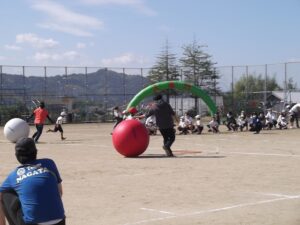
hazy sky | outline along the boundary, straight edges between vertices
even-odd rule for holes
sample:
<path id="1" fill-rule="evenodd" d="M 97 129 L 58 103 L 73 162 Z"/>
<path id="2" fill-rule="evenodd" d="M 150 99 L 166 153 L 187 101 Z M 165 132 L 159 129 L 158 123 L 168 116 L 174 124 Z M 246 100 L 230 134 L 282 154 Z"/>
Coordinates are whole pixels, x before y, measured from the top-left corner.
<path id="1" fill-rule="evenodd" d="M 171 51 L 179 58 L 182 54 L 182 46 L 197 40 L 199 44 L 208 45 L 203 49 L 211 55 L 218 66 L 274 63 L 292 61 L 300 61 L 300 0 L 172 0 L 10 0 L 3 0 L 1 4 L 1 14 L 0 27 L 1 31 L 0 44 L 0 65 L 41 65 L 129 67 L 151 67 L 168 40 Z"/>

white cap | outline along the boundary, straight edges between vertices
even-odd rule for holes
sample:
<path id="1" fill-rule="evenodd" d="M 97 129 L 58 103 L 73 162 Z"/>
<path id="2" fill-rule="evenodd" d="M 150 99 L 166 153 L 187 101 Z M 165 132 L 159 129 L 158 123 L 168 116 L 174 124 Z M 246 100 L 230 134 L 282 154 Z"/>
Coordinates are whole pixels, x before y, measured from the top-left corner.
<path id="1" fill-rule="evenodd" d="M 67 114 L 65 111 L 61 112 L 60 116 L 61 115 L 62 116 L 66 116 Z"/>

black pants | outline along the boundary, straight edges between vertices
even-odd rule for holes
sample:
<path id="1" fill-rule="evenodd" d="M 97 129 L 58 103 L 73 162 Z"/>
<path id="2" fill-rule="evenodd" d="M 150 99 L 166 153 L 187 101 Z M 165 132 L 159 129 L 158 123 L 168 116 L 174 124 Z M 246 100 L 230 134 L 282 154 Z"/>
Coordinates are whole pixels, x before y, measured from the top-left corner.
<path id="1" fill-rule="evenodd" d="M 160 133 L 162 134 L 163 138 L 163 142 L 165 147 L 170 148 L 175 140 L 175 132 L 174 128 L 168 128 L 166 129 L 160 129 Z"/>
<path id="2" fill-rule="evenodd" d="M 43 130 L 43 126 L 45 125 L 42 124 L 36 124 L 36 127 L 37 131 L 33 134 L 32 138 L 33 138 L 35 142 L 38 142 L 38 138 L 39 139 L 41 135 Z"/>
<path id="3" fill-rule="evenodd" d="M 2 195 L 2 204 L 4 213 L 9 225 L 36 225 L 34 224 L 26 224 L 23 220 L 23 213 L 21 208 L 21 204 L 19 200 L 18 195 L 13 191 L 9 191 L 11 192 L 3 192 Z M 54 225 L 65 225 L 65 219 L 63 219 L 63 220 L 56 224 Z"/>
<path id="4" fill-rule="evenodd" d="M 122 123 L 123 119 L 118 117 L 114 119 L 116 119 L 115 125 L 114 123 L 113 130 L 121 121 Z"/>
<path id="5" fill-rule="evenodd" d="M 296 125 L 298 129 L 299 127 L 298 114 L 299 113 L 293 113 L 291 116 L 290 122 L 293 123 L 295 121 L 296 121 Z"/>

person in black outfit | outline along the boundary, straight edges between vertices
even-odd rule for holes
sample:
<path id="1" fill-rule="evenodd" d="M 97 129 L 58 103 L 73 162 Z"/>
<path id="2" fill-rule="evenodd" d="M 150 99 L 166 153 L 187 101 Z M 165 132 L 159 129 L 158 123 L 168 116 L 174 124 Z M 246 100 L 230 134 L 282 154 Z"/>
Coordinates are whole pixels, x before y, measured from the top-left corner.
<path id="1" fill-rule="evenodd" d="M 228 131 L 236 131 L 238 127 L 236 120 L 234 117 L 233 113 L 231 111 L 227 113 L 227 121 L 226 125 L 228 129 Z"/>
<path id="2" fill-rule="evenodd" d="M 252 117 L 252 122 L 250 126 L 250 131 L 255 131 L 254 134 L 259 134 L 263 127 L 260 117 L 257 113 L 254 113 Z"/>
<path id="3" fill-rule="evenodd" d="M 118 106 L 117 106 L 113 108 L 113 116 L 116 121 L 113 127 L 113 129 L 121 122 L 123 121 L 123 116 L 121 112 L 122 111 L 120 111 Z"/>
<path id="4" fill-rule="evenodd" d="M 155 102 L 150 109 L 148 113 L 146 113 L 145 117 L 147 118 L 153 114 L 156 118 L 156 123 L 163 137 L 163 148 L 165 151 L 167 156 L 170 157 L 174 157 L 173 153 L 172 152 L 171 147 L 175 140 L 175 139 L 174 118 L 177 122 L 176 116 L 175 118 L 175 113 L 169 103 L 165 102 L 162 97 L 162 95 L 158 94 L 153 99 Z"/>

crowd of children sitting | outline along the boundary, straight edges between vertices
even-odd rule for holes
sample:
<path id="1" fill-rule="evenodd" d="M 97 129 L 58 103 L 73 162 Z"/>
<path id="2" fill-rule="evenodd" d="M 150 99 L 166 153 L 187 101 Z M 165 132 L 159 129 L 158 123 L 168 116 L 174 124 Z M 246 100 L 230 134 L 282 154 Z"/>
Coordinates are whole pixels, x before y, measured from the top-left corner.
<path id="1" fill-rule="evenodd" d="M 230 110 L 226 115 L 226 119 L 221 122 L 220 116 L 218 112 L 213 116 L 206 126 L 209 132 L 215 133 L 219 133 L 219 127 L 221 123 L 227 127 L 228 131 L 250 131 L 256 134 L 260 133 L 260 131 L 264 129 L 268 130 L 275 129 L 283 129 L 294 128 L 294 121 L 297 128 L 299 128 L 298 119 L 298 114 L 300 110 L 300 102 L 292 107 L 287 106 L 284 111 L 283 109 L 280 113 L 274 111 L 271 109 L 267 109 L 267 113 L 259 112 L 261 113 L 254 112 L 248 116 L 245 112 L 246 111 L 242 111 L 236 118 Z M 190 113 L 186 112 L 184 115 L 179 118 L 179 122 L 175 128 L 178 132 L 179 135 L 196 134 L 200 135 L 203 131 L 205 126 L 203 124 L 201 120 L 201 116 L 199 115 L 192 117 Z M 158 129 L 156 125 L 156 121 L 154 116 L 150 116 L 152 117 L 145 118 L 144 122 L 147 129 L 150 135 L 156 135 Z M 133 107 L 129 109 L 122 112 L 123 118 L 121 119 L 131 119 L 135 118 L 139 119 L 138 113 L 137 109 Z M 116 115 L 120 115 L 121 114 L 113 113 Z"/>

